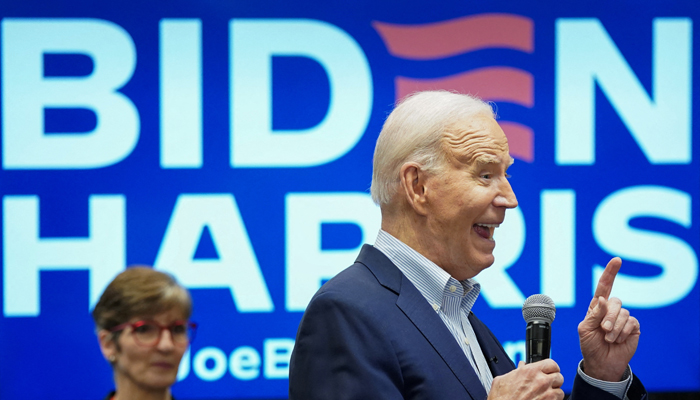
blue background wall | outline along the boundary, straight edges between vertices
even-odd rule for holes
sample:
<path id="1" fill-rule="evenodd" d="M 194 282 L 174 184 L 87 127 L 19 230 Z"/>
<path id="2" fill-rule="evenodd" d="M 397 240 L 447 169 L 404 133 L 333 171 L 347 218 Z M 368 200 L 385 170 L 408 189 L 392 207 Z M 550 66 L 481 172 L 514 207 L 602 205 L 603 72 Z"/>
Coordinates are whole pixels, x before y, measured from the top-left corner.
<path id="1" fill-rule="evenodd" d="M 557 303 L 552 355 L 564 372 L 569 390 L 580 355 L 576 330 L 593 292 L 596 268 L 618 254 L 624 261 L 615 291 L 642 324 L 641 343 L 631 365 L 650 391 L 700 391 L 700 296 L 697 284 L 699 170 L 693 123 L 698 114 L 694 22 L 700 11 L 693 1 L 643 2 L 439 2 L 357 1 L 353 2 L 273 1 L 126 1 L 115 3 L 28 0 L 0 2 L 1 99 L 2 295 L 3 314 L 0 318 L 0 399 L 97 399 L 112 387 L 110 368 L 99 353 L 89 312 L 104 287 L 125 265 L 146 264 L 174 273 L 193 293 L 199 332 L 181 367 L 174 394 L 183 399 L 287 397 L 287 361 L 306 300 L 326 280 L 351 263 L 362 242 L 374 242 L 380 215 L 368 198 L 374 142 L 395 100 L 415 88 L 447 89 L 476 94 L 494 102 L 515 159 L 511 181 L 520 203 L 497 231 L 496 265 L 478 277 L 484 289 L 475 310 L 516 358 L 522 349 L 525 325 L 519 312 L 524 298 L 535 293 L 548 293 Z"/>

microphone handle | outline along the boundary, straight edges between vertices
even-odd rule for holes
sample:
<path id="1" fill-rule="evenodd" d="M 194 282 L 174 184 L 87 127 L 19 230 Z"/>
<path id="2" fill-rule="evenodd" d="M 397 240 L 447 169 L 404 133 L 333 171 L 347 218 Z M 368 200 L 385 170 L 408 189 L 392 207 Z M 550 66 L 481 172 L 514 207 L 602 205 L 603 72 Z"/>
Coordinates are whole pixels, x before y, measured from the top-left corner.
<path id="1" fill-rule="evenodd" d="M 527 364 L 549 358 L 550 354 L 551 338 L 551 328 L 549 323 L 545 321 L 536 320 L 528 323 L 526 330 L 526 362 Z"/>

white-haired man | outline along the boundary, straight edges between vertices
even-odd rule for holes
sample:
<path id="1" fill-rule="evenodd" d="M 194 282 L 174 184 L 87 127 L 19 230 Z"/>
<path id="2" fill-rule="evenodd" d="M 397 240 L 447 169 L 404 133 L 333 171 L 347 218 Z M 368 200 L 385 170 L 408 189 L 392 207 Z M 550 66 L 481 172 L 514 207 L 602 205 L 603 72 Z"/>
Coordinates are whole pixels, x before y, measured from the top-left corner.
<path id="1" fill-rule="evenodd" d="M 515 367 L 489 329 L 470 312 L 481 288 L 473 278 L 493 263 L 494 231 L 504 220 L 506 210 L 517 206 L 517 200 L 508 180 L 507 169 L 512 163 L 506 137 L 494 118 L 490 105 L 468 95 L 439 91 L 415 93 L 396 107 L 385 123 L 376 144 L 371 192 L 382 213 L 382 227 L 374 246 L 365 245 L 355 263 L 322 286 L 310 303 L 300 325 L 290 367 L 290 399 L 563 399 L 563 377 L 556 362 L 550 359 Z M 573 386 L 572 399 L 643 399 L 647 394 L 638 379 L 631 374 L 628 363 L 636 350 L 640 331 L 638 321 L 614 298 L 608 298 L 621 261 L 615 257 L 607 266 L 579 330 L 583 359 Z"/>

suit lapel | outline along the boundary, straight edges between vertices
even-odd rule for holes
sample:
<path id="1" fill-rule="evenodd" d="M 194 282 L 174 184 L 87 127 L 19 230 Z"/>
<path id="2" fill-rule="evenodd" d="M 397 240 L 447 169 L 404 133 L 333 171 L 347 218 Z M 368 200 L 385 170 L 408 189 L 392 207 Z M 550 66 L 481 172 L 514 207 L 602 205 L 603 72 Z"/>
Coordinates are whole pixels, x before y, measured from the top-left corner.
<path id="1" fill-rule="evenodd" d="M 473 399 L 485 399 L 487 394 L 477 375 L 462 350 L 441 319 L 416 288 L 384 254 L 370 246 L 365 244 L 357 260 L 369 268 L 381 284 L 386 288 L 398 294 L 397 305 L 426 339 L 445 362 Z"/>
<path id="2" fill-rule="evenodd" d="M 477 375 L 460 347 L 441 319 L 411 282 L 404 276 L 397 305 L 419 330 L 445 362 L 473 399 L 485 399 L 487 394 Z"/>
<path id="3" fill-rule="evenodd" d="M 495 377 L 512 371 L 515 367 L 512 361 L 489 329 L 471 312 L 468 319 L 473 328 L 480 346 L 490 368 L 492 375 Z"/>

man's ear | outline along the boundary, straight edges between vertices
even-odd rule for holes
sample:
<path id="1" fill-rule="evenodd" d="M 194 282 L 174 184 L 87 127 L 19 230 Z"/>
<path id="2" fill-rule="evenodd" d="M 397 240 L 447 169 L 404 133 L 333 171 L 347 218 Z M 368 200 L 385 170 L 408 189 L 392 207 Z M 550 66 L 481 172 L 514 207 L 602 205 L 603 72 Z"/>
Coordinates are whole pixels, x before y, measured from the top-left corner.
<path id="1" fill-rule="evenodd" d="M 112 363 L 116 360 L 116 357 L 118 353 L 117 345 L 113 339 L 113 334 L 105 329 L 102 329 L 97 332 L 98 342 L 102 353 L 105 359 Z"/>
<path id="2" fill-rule="evenodd" d="M 426 206 L 427 202 L 426 194 L 428 190 L 426 182 L 427 183 L 428 174 L 423 170 L 420 164 L 413 162 L 409 162 L 402 165 L 400 172 L 400 182 L 408 204 L 420 215 L 427 215 L 427 210 Z"/>

